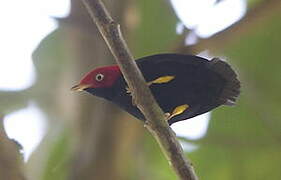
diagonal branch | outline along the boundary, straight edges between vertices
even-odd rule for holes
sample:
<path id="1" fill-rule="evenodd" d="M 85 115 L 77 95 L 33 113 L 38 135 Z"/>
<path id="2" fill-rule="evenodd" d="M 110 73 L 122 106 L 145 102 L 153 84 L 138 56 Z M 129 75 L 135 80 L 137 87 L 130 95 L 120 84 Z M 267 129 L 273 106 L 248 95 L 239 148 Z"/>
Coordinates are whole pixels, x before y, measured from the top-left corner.
<path id="1" fill-rule="evenodd" d="M 156 102 L 150 91 L 127 46 L 121 33 L 119 24 L 116 23 L 109 14 L 101 0 L 82 0 L 102 35 L 120 67 L 122 72 L 131 91 L 135 101 L 139 108 L 145 116 L 147 120 L 146 125 L 145 125 L 155 138 L 159 144 L 162 150 L 169 162 L 172 166 L 180 179 L 187 180 L 196 180 L 197 178 L 192 166 L 190 162 L 185 158 L 181 147 L 176 138 L 174 133 L 168 125 L 162 111 Z"/>

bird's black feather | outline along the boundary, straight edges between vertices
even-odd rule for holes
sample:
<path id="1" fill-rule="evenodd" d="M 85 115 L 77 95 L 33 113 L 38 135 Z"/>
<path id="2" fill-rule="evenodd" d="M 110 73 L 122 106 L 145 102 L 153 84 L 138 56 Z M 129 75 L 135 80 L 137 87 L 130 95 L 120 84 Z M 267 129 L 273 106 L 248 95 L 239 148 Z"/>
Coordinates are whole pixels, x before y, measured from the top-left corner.
<path id="1" fill-rule="evenodd" d="M 169 121 L 170 125 L 175 122 L 191 118 L 209 111 L 223 104 L 229 105 L 234 103 L 239 94 L 240 84 L 235 73 L 227 63 L 217 58 L 209 60 L 196 56 L 191 55 L 171 54 L 159 54 L 141 58 L 135 61 L 143 74 L 146 81 L 150 82 L 160 77 L 167 76 L 174 76 L 175 78 L 167 83 L 151 84 L 150 89 L 156 100 L 164 112 L 171 112 L 178 106 L 186 104 L 190 107 L 179 115 L 172 117 Z M 139 119 L 144 120 L 144 117 L 137 107 L 132 104 L 131 96 L 126 93 L 126 89 L 127 85 L 122 75 L 110 90 L 115 93 L 109 97 L 104 97 L 120 106 L 128 112 Z"/>

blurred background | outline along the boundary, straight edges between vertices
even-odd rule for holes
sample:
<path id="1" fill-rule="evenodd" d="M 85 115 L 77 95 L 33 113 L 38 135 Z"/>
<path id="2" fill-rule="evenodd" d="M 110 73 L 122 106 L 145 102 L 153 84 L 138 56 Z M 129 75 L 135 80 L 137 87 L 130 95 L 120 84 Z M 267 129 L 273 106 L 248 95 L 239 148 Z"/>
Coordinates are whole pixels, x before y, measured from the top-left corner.
<path id="1" fill-rule="evenodd" d="M 92 179 L 105 180 L 170 180 L 177 179 L 152 136 L 147 132 L 142 123 L 109 103 L 85 93 L 72 93 L 69 88 L 76 84 L 85 73 L 96 67 L 116 63 L 81 2 L 77 0 L 30 0 L 22 1 L 11 0 L 1 2 L 0 11 L 1 26 L 0 31 L 0 109 L 8 136 L 19 142 L 23 147 L 22 152 L 26 176 L 31 180 L 60 180 L 71 179 L 88 180 Z M 208 58 L 218 56 L 229 62 L 238 73 L 242 84 L 242 92 L 236 107 L 221 107 L 209 113 L 172 126 L 178 137 L 187 155 L 191 160 L 200 179 L 205 180 L 233 180 L 266 179 L 277 180 L 281 179 L 281 110 L 281 69 L 281 0 L 114 0 L 103 0 L 116 21 L 120 23 L 124 35 L 135 58 L 160 53 L 172 52 L 176 53 L 195 54 Z"/>

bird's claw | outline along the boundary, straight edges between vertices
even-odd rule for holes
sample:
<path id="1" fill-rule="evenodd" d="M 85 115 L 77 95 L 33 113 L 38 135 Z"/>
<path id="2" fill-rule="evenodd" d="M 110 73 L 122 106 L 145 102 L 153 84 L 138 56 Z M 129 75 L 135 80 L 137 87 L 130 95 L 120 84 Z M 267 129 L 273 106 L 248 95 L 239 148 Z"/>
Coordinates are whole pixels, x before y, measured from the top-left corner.
<path id="1" fill-rule="evenodd" d="M 129 87 L 124 88 L 126 89 L 126 93 L 130 96 L 132 97 L 132 105 L 135 106 L 136 106 L 135 98 L 134 97 L 132 93 L 132 92 Z"/>
<path id="2" fill-rule="evenodd" d="M 164 113 L 165 119 L 168 121 L 171 117 L 171 113 L 167 112 L 168 113 Z"/>
<path id="3" fill-rule="evenodd" d="M 145 128 L 149 127 L 149 124 L 147 120 L 144 121 L 144 126 Z"/>
<path id="4" fill-rule="evenodd" d="M 131 91 L 129 87 L 124 88 L 126 89 L 126 93 L 130 95 L 131 95 Z"/>

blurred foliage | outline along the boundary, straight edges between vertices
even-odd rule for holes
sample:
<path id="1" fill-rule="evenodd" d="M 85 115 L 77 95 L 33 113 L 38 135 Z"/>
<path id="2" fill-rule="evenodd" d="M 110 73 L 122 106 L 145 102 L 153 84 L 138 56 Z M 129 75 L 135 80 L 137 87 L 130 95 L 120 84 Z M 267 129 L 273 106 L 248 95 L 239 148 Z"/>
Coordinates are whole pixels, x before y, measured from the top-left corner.
<path id="1" fill-rule="evenodd" d="M 199 178 L 205 180 L 221 180 L 254 179 L 258 180 L 266 179 L 277 180 L 281 179 L 280 167 L 281 163 L 281 111 L 279 110 L 281 97 L 280 91 L 281 87 L 281 60 L 281 53 L 280 49 L 281 43 L 281 15 L 279 10 L 261 21 L 246 32 L 241 32 L 241 36 L 228 42 L 222 51 L 218 51 L 222 56 L 227 57 L 238 71 L 242 82 L 242 93 L 237 106 L 233 107 L 221 107 L 213 112 L 207 135 L 202 139 L 192 142 L 199 145 L 199 149 L 187 154 L 192 161 Z M 1 101 L 0 105 L 2 112 L 10 112 L 25 106 L 30 99 L 35 99 L 46 114 L 50 123 L 50 133 L 65 116 L 53 103 L 59 99 L 57 94 L 62 80 L 63 72 L 69 71 L 68 51 L 64 46 L 64 28 L 62 24 L 59 28 L 44 39 L 34 53 L 34 61 L 38 75 L 37 83 L 31 88 L 22 92 L 0 92 Z M 125 34 L 135 57 L 169 51 L 179 44 L 179 37 L 175 32 L 175 26 L 178 20 L 172 10 L 168 1 L 160 0 L 143 0 L 141 1 L 129 1 L 133 5 L 138 24 L 134 27 L 132 32 Z M 123 179 L 142 179 L 171 180 L 176 178 L 154 139 L 146 132 L 136 139 L 138 147 L 133 147 L 134 151 L 128 153 L 132 159 L 127 162 L 119 162 L 122 167 Z M 33 159 L 31 165 L 40 162 L 43 155 L 46 163 L 40 177 L 45 180 L 60 180 L 67 179 L 71 164 L 71 155 L 70 150 L 72 141 L 68 125 L 66 125 L 49 145 L 47 151 L 38 152 L 34 156 L 41 157 Z M 250 8 L 254 7 L 263 0 L 248 0 Z M 62 93 L 69 93 L 68 89 Z M 117 142 L 122 144 L 122 139 Z M 39 179 L 34 177 L 30 179 Z M 68 105 L 68 101 L 64 104 Z"/>
<path id="2" fill-rule="evenodd" d="M 70 138 L 69 132 L 63 132 L 58 138 L 50 147 L 51 151 L 50 150 L 49 155 L 47 158 L 46 168 L 45 166 L 42 179 L 45 180 L 62 180 L 67 179 L 68 175 L 67 173 L 70 165 L 70 153 L 69 136 Z"/>
<path id="3" fill-rule="evenodd" d="M 265 0 L 247 0 L 249 8 L 250 7 L 252 7 L 261 2 Z"/>
<path id="4" fill-rule="evenodd" d="M 277 12 L 271 17 L 259 22 L 258 27 L 252 27 L 247 33 L 242 35 L 239 39 L 233 40 L 225 49 L 222 53 L 230 59 L 232 64 L 236 65 L 242 81 L 242 93 L 237 107 L 232 108 L 224 107 L 216 110 L 213 114 L 207 135 L 202 142 L 202 146 L 199 150 L 192 153 L 192 158 L 196 164 L 196 170 L 203 179 L 226 179 L 230 180 L 243 179 L 276 179 L 280 179 L 281 175 L 279 168 L 281 164 L 281 130 L 281 114 L 279 109 L 281 97 L 280 93 L 281 85 L 281 73 L 280 69 L 281 63 L 281 53 L 280 49 L 281 41 L 280 31 L 281 33 L 280 13 Z"/>
<path id="5" fill-rule="evenodd" d="M 139 57 L 146 56 L 151 54 L 160 53 L 166 52 L 169 47 L 174 42 L 177 37 L 175 28 L 177 21 L 176 15 L 172 13 L 172 8 L 167 1 L 159 0 L 149 1 L 151 0 L 143 0 L 141 1 L 136 1 L 137 9 L 139 16 L 140 21 L 133 35 L 131 42 L 133 42 L 132 46 L 132 50 L 135 57 Z M 165 18 L 162 17 L 165 16 Z"/>

